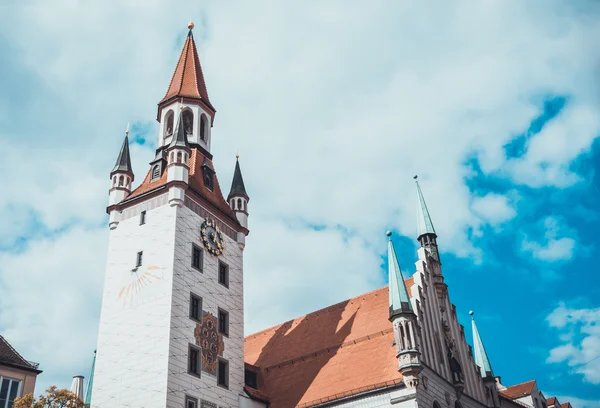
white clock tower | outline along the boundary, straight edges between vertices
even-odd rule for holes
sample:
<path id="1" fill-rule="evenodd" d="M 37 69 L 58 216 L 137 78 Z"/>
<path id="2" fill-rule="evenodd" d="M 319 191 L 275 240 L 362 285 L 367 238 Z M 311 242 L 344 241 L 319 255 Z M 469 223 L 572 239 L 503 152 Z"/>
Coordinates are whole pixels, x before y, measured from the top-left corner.
<path id="1" fill-rule="evenodd" d="M 133 175 L 127 135 L 112 173 L 108 207 L 110 235 L 91 406 L 95 408 L 235 407 L 247 405 L 244 391 L 243 251 L 248 230 L 248 197 L 237 161 L 231 191 L 225 201 L 212 161 L 211 146 L 211 130 L 216 112 L 209 99 L 190 24 L 190 30 L 166 94 L 158 105 L 159 134 L 156 154 L 141 185 L 132 191 Z"/>

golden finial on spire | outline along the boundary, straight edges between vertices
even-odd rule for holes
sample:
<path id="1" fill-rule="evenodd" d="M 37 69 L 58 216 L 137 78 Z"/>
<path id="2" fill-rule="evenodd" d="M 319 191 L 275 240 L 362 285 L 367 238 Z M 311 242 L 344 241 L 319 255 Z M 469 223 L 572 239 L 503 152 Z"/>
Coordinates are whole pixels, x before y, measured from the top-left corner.
<path id="1" fill-rule="evenodd" d="M 239 152 L 236 152 L 236 159 L 239 159 Z"/>
<path id="2" fill-rule="evenodd" d="M 188 24 L 188 29 L 192 30 L 194 27 L 195 26 L 193 22 L 191 20 Z"/>
<path id="3" fill-rule="evenodd" d="M 130 123 L 128 122 L 125 134 L 128 135 L 130 130 L 129 131 L 130 125 Z"/>

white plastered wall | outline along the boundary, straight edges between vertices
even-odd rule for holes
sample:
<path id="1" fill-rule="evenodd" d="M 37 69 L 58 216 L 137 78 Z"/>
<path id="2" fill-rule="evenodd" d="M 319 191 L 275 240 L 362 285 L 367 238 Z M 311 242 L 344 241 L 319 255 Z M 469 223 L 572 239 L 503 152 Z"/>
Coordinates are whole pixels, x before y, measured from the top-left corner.
<path id="1" fill-rule="evenodd" d="M 207 250 L 203 251 L 203 273 L 191 267 L 191 259 L 192 243 L 202 247 L 200 239 L 200 228 L 204 219 L 188 208 L 184 206 L 177 210 L 175 249 L 174 286 L 171 321 L 171 335 L 168 390 L 167 407 L 183 407 L 185 394 L 200 400 L 205 400 L 213 403 L 220 407 L 237 407 L 243 393 L 244 377 L 243 286 L 243 253 L 236 242 L 224 233 L 224 253 L 218 257 L 211 255 Z M 202 371 L 200 379 L 187 373 L 187 363 L 188 347 L 190 343 L 195 344 L 194 333 L 196 322 L 189 317 L 190 291 L 203 298 L 202 309 L 217 317 L 219 307 L 229 313 L 229 337 L 223 336 L 224 346 L 223 358 L 229 362 L 229 389 L 217 386 L 217 377 Z M 219 260 L 229 265 L 229 289 L 218 282 L 218 264 Z"/>
<path id="2" fill-rule="evenodd" d="M 417 408 L 415 390 L 410 390 L 403 387 L 396 387 L 376 392 L 371 392 L 347 398 L 332 404 L 329 406 L 339 408 L 381 408 L 385 407 L 404 408 Z"/>
<path id="3" fill-rule="evenodd" d="M 92 398 L 92 408 L 115 408 L 141 406 L 148 408 L 164 408 L 166 403 L 169 348 L 170 319 L 176 210 L 166 205 L 166 200 L 158 200 L 162 205 L 149 209 L 146 202 L 137 206 L 146 209 L 146 223 L 141 226 L 139 216 L 131 216 L 122 220 L 116 229 L 110 231 L 107 263 L 99 331 L 97 355 Z M 134 270 L 138 251 L 143 251 L 142 266 Z M 128 213 L 139 213 L 136 208 L 129 208 Z"/>

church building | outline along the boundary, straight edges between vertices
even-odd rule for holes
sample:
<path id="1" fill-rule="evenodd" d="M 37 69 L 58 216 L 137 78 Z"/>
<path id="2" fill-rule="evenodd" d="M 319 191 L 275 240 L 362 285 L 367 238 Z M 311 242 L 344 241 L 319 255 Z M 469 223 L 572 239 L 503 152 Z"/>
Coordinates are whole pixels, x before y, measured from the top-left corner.
<path id="1" fill-rule="evenodd" d="M 211 131 L 216 113 L 208 94 L 190 23 L 187 37 L 167 91 L 158 104 L 157 120 L 160 124 L 156 152 L 140 185 L 135 190 L 127 132 L 110 177 L 109 202 L 109 247 L 91 399 L 92 408 L 280 408 L 309 407 L 544 408 L 559 405 L 555 398 L 546 399 L 535 381 L 506 387 L 494 372 L 482 340 L 492 333 L 480 333 L 472 318 L 473 346 L 469 345 L 444 279 L 436 232 L 418 181 L 415 177 L 419 229 L 416 268 L 411 277 L 404 279 L 390 233 L 387 248 L 389 278 L 387 286 L 251 335 L 244 337 L 243 256 L 248 229 L 249 201 L 238 157 L 228 195 L 224 195 L 213 163 Z"/>

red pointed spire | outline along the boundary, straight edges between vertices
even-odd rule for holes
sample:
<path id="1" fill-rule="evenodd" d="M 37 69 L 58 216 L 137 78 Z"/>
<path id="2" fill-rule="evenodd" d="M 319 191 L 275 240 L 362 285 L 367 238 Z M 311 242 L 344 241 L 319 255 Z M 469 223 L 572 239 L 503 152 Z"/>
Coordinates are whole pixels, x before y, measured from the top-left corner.
<path id="1" fill-rule="evenodd" d="M 165 95 L 159 104 L 160 105 L 167 101 L 177 97 L 200 100 L 211 110 L 215 111 L 214 107 L 210 103 L 203 74 L 194 39 L 192 34 L 193 22 L 188 25 L 190 29 L 187 37 L 168 89 Z"/>

